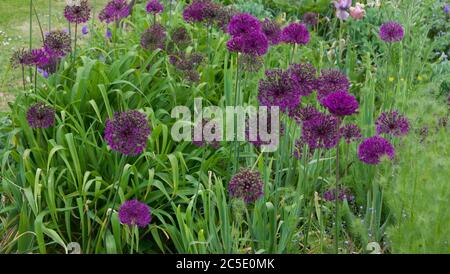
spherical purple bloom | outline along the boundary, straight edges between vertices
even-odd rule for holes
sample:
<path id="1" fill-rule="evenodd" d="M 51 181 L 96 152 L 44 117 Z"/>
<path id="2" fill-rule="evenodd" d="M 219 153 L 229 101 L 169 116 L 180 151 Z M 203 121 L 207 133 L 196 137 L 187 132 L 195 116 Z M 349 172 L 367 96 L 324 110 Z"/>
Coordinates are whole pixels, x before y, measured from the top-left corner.
<path id="1" fill-rule="evenodd" d="M 36 66 L 39 68 L 43 68 L 49 64 L 50 63 L 50 59 L 51 57 L 45 49 L 41 48 L 39 49 L 35 49 L 31 50 L 31 64 Z"/>
<path id="2" fill-rule="evenodd" d="M 303 122 L 302 129 L 302 137 L 308 144 L 312 149 L 321 148 L 331 149 L 337 145 L 340 139 L 338 126 L 340 122 L 340 119 L 332 115 L 320 113 L 308 120 Z"/>
<path id="3" fill-rule="evenodd" d="M 288 71 L 291 75 L 299 89 L 302 96 L 307 96 L 311 94 L 315 88 L 316 82 L 316 70 L 309 62 L 304 64 L 294 64 L 289 67 Z"/>
<path id="4" fill-rule="evenodd" d="M 100 21 L 108 23 L 108 24 L 112 22 L 120 20 L 129 16 L 130 14 L 130 9 L 128 4 L 126 0 L 110 0 L 106 5 L 102 11 L 100 12 L 99 17 Z"/>
<path id="5" fill-rule="evenodd" d="M 302 19 L 303 23 L 309 26 L 314 27 L 318 24 L 318 19 L 319 15 L 316 13 L 312 12 L 308 12 L 304 14 Z"/>
<path id="6" fill-rule="evenodd" d="M 330 94 L 321 101 L 321 104 L 329 110 L 329 112 L 337 116 L 348 116 L 354 114 L 358 108 L 359 104 L 355 97 L 346 91 L 339 91 Z"/>
<path id="7" fill-rule="evenodd" d="M 262 29 L 262 27 L 260 21 L 255 17 L 249 14 L 245 13 L 239 13 L 241 14 L 234 15 L 228 25 L 228 33 L 233 36 L 239 36 L 246 35 L 254 33 L 260 33 Z"/>
<path id="8" fill-rule="evenodd" d="M 25 66 L 32 65 L 33 63 L 33 58 L 30 51 L 29 50 L 21 49 L 20 49 L 15 51 L 10 59 L 11 66 L 14 68 L 16 68 L 20 66 Z"/>
<path id="9" fill-rule="evenodd" d="M 71 39 L 70 35 L 66 32 L 59 30 L 55 30 L 57 31 L 52 31 L 48 33 L 45 37 L 44 42 L 44 48 L 46 52 L 50 55 L 56 56 L 59 57 L 63 57 L 72 50 L 71 45 Z"/>
<path id="10" fill-rule="evenodd" d="M 289 72 L 278 69 L 268 70 L 265 73 L 266 78 L 260 80 L 259 85 L 259 93 L 258 98 L 260 106 L 279 106 L 282 111 L 286 111 L 288 108 L 293 109 L 300 104 L 300 91 L 297 86 L 295 82 Z"/>
<path id="11" fill-rule="evenodd" d="M 395 150 L 392 144 L 387 140 L 379 136 L 375 136 L 370 138 L 366 139 L 359 145 L 358 150 L 358 156 L 361 161 L 367 164 L 375 165 L 381 163 L 381 158 L 387 156 L 392 160 L 395 155 Z"/>
<path id="12" fill-rule="evenodd" d="M 126 155 L 130 155 L 135 156 L 143 152 L 146 146 L 148 138 L 151 132 L 149 124 L 146 115 L 138 111 L 130 110 L 130 111 L 119 113 L 115 113 L 113 119 L 108 119 L 106 122 L 105 139 L 111 149 Z"/>
<path id="13" fill-rule="evenodd" d="M 55 110 L 41 102 L 32 105 L 28 110 L 26 114 L 27 119 L 30 127 L 33 128 L 48 128 L 54 125 L 55 119 Z"/>
<path id="14" fill-rule="evenodd" d="M 352 142 L 360 140 L 362 137 L 361 130 L 358 126 L 354 124 L 349 124 L 351 125 L 346 125 L 341 127 L 340 130 L 340 134 L 345 140 L 347 144 L 350 144 Z"/>
<path id="15" fill-rule="evenodd" d="M 82 33 L 83 35 L 87 35 L 89 32 L 88 25 L 87 27 L 86 25 L 82 27 Z"/>
<path id="16" fill-rule="evenodd" d="M 166 33 L 165 29 L 162 25 L 158 24 L 155 24 L 149 28 L 142 34 L 141 39 L 141 45 L 144 49 L 153 50 L 160 48 L 158 49 L 163 49 L 165 45 L 166 37 Z"/>
<path id="17" fill-rule="evenodd" d="M 220 7 L 216 4 L 210 0 L 193 0 L 191 4 L 184 9 L 183 14 L 184 21 L 193 23 L 198 22 L 206 22 L 211 23 L 219 15 Z"/>
<path id="18" fill-rule="evenodd" d="M 316 88 L 318 92 L 318 97 L 319 101 L 325 98 L 328 94 L 340 91 L 348 91 L 350 86 L 350 82 L 347 77 L 344 73 L 337 69 L 323 69 L 321 73 L 316 82 Z"/>
<path id="19" fill-rule="evenodd" d="M 145 204 L 136 200 L 129 200 L 123 203 L 119 209 L 118 214 L 120 222 L 123 224 L 131 226 L 135 225 L 142 228 L 146 227 L 151 221 L 151 217 L 150 208 Z"/>
<path id="20" fill-rule="evenodd" d="M 227 47 L 230 52 L 239 52 L 245 54 L 257 56 L 261 56 L 267 53 L 269 47 L 269 43 L 266 36 L 261 32 L 254 32 L 243 35 L 232 37 L 227 43 Z"/>
<path id="21" fill-rule="evenodd" d="M 278 45 L 281 41 L 281 36 L 282 30 L 280 24 L 273 20 L 270 20 L 266 18 L 262 23 L 262 32 L 265 34 L 271 45 Z"/>
<path id="22" fill-rule="evenodd" d="M 398 23 L 393 21 L 392 21 L 384 23 L 380 28 L 380 30 L 379 34 L 381 39 L 386 42 L 390 43 L 394 42 L 398 42 L 402 40 L 404 36 L 404 30 L 401 24 Z"/>
<path id="23" fill-rule="evenodd" d="M 313 118 L 315 115 L 322 114 L 322 113 L 313 106 L 309 105 L 303 108 L 300 105 L 295 108 L 291 110 L 290 111 L 290 116 L 292 117 L 300 124 Z"/>
<path id="24" fill-rule="evenodd" d="M 340 191 L 339 189 L 338 200 L 339 201 L 347 200 L 349 202 L 353 201 L 355 197 L 352 194 L 349 189 L 341 189 Z M 335 189 L 332 189 L 325 191 L 323 195 L 323 199 L 326 201 L 331 202 L 335 201 Z"/>
<path id="25" fill-rule="evenodd" d="M 181 48 L 184 48 L 190 45 L 192 41 L 191 37 L 188 32 L 186 28 L 182 27 L 177 27 L 173 32 L 171 36 L 171 39 L 174 44 Z"/>
<path id="26" fill-rule="evenodd" d="M 281 41 L 285 43 L 292 44 L 298 44 L 305 45 L 309 43 L 310 39 L 310 34 L 305 24 L 299 23 L 291 23 L 291 24 L 287 26 L 282 30 L 281 37 Z"/>
<path id="27" fill-rule="evenodd" d="M 79 5 L 69 5 L 65 7 L 64 11 L 64 15 L 67 20 L 71 23 L 79 24 L 87 22 L 90 18 L 91 7 L 90 6 L 87 0 L 82 0 Z"/>
<path id="28" fill-rule="evenodd" d="M 147 13 L 158 14 L 164 11 L 164 6 L 157 0 L 151 0 L 151 1 L 147 3 L 146 8 Z"/>
<path id="29" fill-rule="evenodd" d="M 408 134 L 409 130 L 409 121 L 405 116 L 401 115 L 396 111 L 390 112 L 383 112 L 378 118 L 375 123 L 376 127 L 377 134 L 387 134 L 392 135 L 396 137 L 400 137 Z"/>
<path id="30" fill-rule="evenodd" d="M 263 190 L 264 184 L 262 180 L 259 172 L 246 169 L 242 169 L 236 174 L 235 174 L 229 183 L 228 188 L 229 193 L 231 197 L 236 198 L 240 198 L 244 200 L 247 204 L 255 202 L 258 199 L 263 195 Z"/>

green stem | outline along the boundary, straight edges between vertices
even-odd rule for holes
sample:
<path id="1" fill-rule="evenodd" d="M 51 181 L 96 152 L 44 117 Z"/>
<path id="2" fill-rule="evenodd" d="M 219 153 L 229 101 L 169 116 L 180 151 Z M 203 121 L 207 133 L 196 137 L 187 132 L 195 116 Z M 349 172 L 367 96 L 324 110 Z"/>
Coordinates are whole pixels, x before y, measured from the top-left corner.
<path id="1" fill-rule="evenodd" d="M 238 52 L 236 59 L 236 65 L 235 94 L 234 106 L 236 110 L 236 108 L 238 104 L 240 87 L 240 69 L 239 58 L 239 54 Z M 236 173 L 238 169 L 239 155 L 238 139 L 237 128 L 236 114 L 234 114 L 234 133 L 235 137 L 234 142 L 234 151 L 235 155 L 234 168 L 234 173 Z"/>
<path id="2" fill-rule="evenodd" d="M 340 227 L 339 220 L 339 198 L 339 182 L 340 176 L 339 171 L 340 173 L 339 166 L 339 150 L 339 144 L 340 138 L 336 147 L 336 176 L 335 197 L 335 250 L 336 254 L 339 254 L 339 225 Z M 338 123 L 337 127 L 339 132 L 340 123 Z"/>

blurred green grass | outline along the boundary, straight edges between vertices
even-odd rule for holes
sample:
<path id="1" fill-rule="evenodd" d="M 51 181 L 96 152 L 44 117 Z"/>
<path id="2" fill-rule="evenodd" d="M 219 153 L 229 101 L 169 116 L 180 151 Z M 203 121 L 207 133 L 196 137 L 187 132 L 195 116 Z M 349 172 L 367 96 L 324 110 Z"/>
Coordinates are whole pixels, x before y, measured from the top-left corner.
<path id="1" fill-rule="evenodd" d="M 10 68 L 9 59 L 14 51 L 21 48 L 29 48 L 30 34 L 30 0 L 0 0 L 0 111 L 7 111 L 7 102 L 13 100 L 15 94 L 21 90 L 21 77 L 19 71 L 15 71 Z M 68 24 L 63 15 L 63 11 L 66 0 L 33 0 L 37 12 L 44 32 L 49 30 L 49 22 L 51 21 L 51 29 L 67 28 Z M 36 16 L 32 17 L 32 43 L 33 47 L 41 47 L 42 41 Z M 90 0 L 96 14 L 108 0 Z M 50 16 L 49 1 L 51 6 L 51 18 Z"/>

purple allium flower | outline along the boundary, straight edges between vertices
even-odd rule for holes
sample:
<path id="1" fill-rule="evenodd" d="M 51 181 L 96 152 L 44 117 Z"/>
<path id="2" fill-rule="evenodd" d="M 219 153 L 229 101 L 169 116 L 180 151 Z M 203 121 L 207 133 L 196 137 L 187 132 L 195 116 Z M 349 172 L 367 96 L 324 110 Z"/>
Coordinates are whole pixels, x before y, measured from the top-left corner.
<path id="1" fill-rule="evenodd" d="M 281 36 L 282 30 L 280 24 L 279 24 L 274 20 L 270 20 L 266 18 L 262 23 L 262 32 L 265 34 L 271 45 L 278 45 L 281 41 Z"/>
<path id="2" fill-rule="evenodd" d="M 304 64 L 294 64 L 289 67 L 288 71 L 291 75 L 298 87 L 300 91 L 300 95 L 305 96 L 310 95 L 313 91 L 315 87 L 316 81 L 316 70 L 309 62 Z"/>
<path id="3" fill-rule="evenodd" d="M 28 110 L 26 114 L 27 119 L 30 127 L 33 128 L 48 128 L 54 125 L 55 119 L 55 110 L 41 102 L 32 105 Z"/>
<path id="4" fill-rule="evenodd" d="M 281 37 L 281 41 L 285 43 L 292 44 L 298 44 L 305 45 L 309 43 L 310 39 L 310 34 L 305 24 L 299 23 L 291 23 L 291 24 L 287 26 L 282 30 Z"/>
<path id="5" fill-rule="evenodd" d="M 262 68 L 264 64 L 264 60 L 262 57 L 248 54 L 244 54 L 240 56 L 240 62 L 244 71 L 251 72 L 258 72 Z"/>
<path id="6" fill-rule="evenodd" d="M 349 202 L 353 201 L 355 197 L 353 195 L 348 189 L 341 189 L 339 190 L 338 199 L 340 201 L 346 200 Z M 324 200 L 330 202 L 335 201 L 335 189 L 331 189 L 324 192 L 323 197 Z"/>
<path id="7" fill-rule="evenodd" d="M 255 202 L 258 199 L 263 195 L 263 190 L 264 184 L 262 180 L 259 172 L 246 169 L 242 169 L 236 174 L 235 174 L 229 183 L 228 188 L 229 193 L 231 197 L 236 198 L 240 198 L 244 200 L 247 204 Z"/>
<path id="8" fill-rule="evenodd" d="M 323 69 L 321 73 L 316 82 L 316 88 L 318 92 L 318 97 L 319 101 L 325 98 L 328 94 L 340 91 L 348 91 L 350 86 L 350 82 L 347 77 L 344 73 L 337 69 Z"/>
<path id="9" fill-rule="evenodd" d="M 400 137 L 408 134 L 409 130 L 409 121 L 405 116 L 401 115 L 396 111 L 390 112 L 383 112 L 378 118 L 375 123 L 376 127 L 377 134 L 387 134 L 392 135 L 396 137 Z"/>
<path id="10" fill-rule="evenodd" d="M 241 13 L 232 17 L 231 21 L 229 22 L 228 29 L 228 33 L 232 36 L 239 36 L 246 35 L 254 33 L 260 33 L 262 29 L 262 27 L 260 21 L 255 17 L 249 14 L 245 13 Z"/>
<path id="11" fill-rule="evenodd" d="M 110 0 L 106 5 L 102 11 L 100 12 L 99 17 L 100 21 L 108 23 L 108 24 L 112 22 L 120 20 L 129 16 L 130 14 L 130 9 L 128 4 L 126 0 Z"/>
<path id="12" fill-rule="evenodd" d="M 20 66 L 25 66 L 34 64 L 32 58 L 33 60 L 31 53 L 27 50 L 23 49 L 19 49 L 14 52 L 10 59 L 11 66 L 14 68 L 16 68 Z"/>
<path id="13" fill-rule="evenodd" d="M 87 0 L 84 0 L 80 1 L 79 5 L 67 5 L 64 10 L 64 15 L 67 20 L 71 23 L 79 24 L 87 22 L 90 18 L 91 7 L 90 6 Z"/>
<path id="14" fill-rule="evenodd" d="M 309 105 L 303 108 L 300 105 L 295 108 L 291 110 L 290 111 L 290 116 L 292 117 L 300 124 L 311 119 L 315 116 L 322 113 L 313 106 Z"/>
<path id="15" fill-rule="evenodd" d="M 164 8 L 162 4 L 157 0 L 152 0 L 147 3 L 146 8 L 147 13 L 158 14 L 164 11 Z"/>
<path id="16" fill-rule="evenodd" d="M 380 30 L 379 34 L 381 39 L 386 42 L 390 43 L 394 42 L 398 42 L 402 40 L 404 36 L 404 30 L 401 24 L 398 23 L 393 21 L 392 21 L 384 23 L 380 28 Z"/>
<path id="17" fill-rule="evenodd" d="M 321 104 L 329 110 L 329 112 L 337 116 L 349 116 L 353 114 L 358 110 L 359 104 L 355 97 L 351 94 L 346 91 L 339 91 L 331 93 L 321 101 Z"/>
<path id="18" fill-rule="evenodd" d="M 302 19 L 303 23 L 307 25 L 307 26 L 314 27 L 318 24 L 318 19 L 319 15 L 316 13 L 312 12 L 308 12 L 304 14 Z"/>
<path id="19" fill-rule="evenodd" d="M 88 35 L 89 31 L 88 26 L 87 27 L 86 25 L 82 27 L 82 34 L 84 35 Z"/>
<path id="20" fill-rule="evenodd" d="M 275 69 L 273 70 L 267 70 L 265 73 L 266 78 L 260 80 L 259 85 L 259 93 L 258 98 L 260 106 L 279 106 L 282 111 L 284 111 L 289 108 L 289 109 L 293 109 L 299 105 L 301 100 L 300 91 L 297 86 L 295 82 L 289 72 L 286 72 L 280 69 Z"/>
<path id="21" fill-rule="evenodd" d="M 190 71 L 185 71 L 184 74 L 185 79 L 190 82 L 195 83 L 200 81 L 200 74 L 195 70 L 188 70 Z M 215 147 L 218 148 L 218 146 Z M 213 146 L 214 148 L 214 145 Z"/>
<path id="22" fill-rule="evenodd" d="M 303 122 L 302 129 L 302 137 L 308 144 L 312 149 L 321 148 L 331 149 L 337 145 L 340 139 L 338 126 L 340 122 L 340 119 L 332 115 L 320 113 L 308 120 Z"/>
<path id="23" fill-rule="evenodd" d="M 33 49 L 31 52 L 31 64 L 36 66 L 39 68 L 43 68 L 49 64 L 50 62 L 51 57 L 45 49 L 41 48 L 39 49 Z"/>
<path id="24" fill-rule="evenodd" d="M 191 4 L 184 9 L 183 14 L 184 21 L 193 23 L 198 22 L 205 22 L 210 23 L 215 20 L 219 13 L 220 7 L 216 4 L 210 0 L 193 0 Z"/>
<path id="25" fill-rule="evenodd" d="M 352 3 L 352 0 L 340 0 L 336 1 L 333 1 L 334 5 L 336 9 L 336 15 L 339 19 L 343 20 L 347 20 L 350 14 L 349 14 L 348 10 L 350 7 Z"/>
<path id="26" fill-rule="evenodd" d="M 115 113 L 113 119 L 108 119 L 106 122 L 105 139 L 111 149 L 126 155 L 130 155 L 135 156 L 143 152 L 146 146 L 147 141 L 150 134 L 151 133 L 149 124 L 146 115 L 138 111 L 130 110 L 130 111 L 119 113 Z"/>
<path id="27" fill-rule="evenodd" d="M 171 39 L 174 44 L 181 48 L 185 48 L 185 47 L 189 46 L 192 41 L 191 37 L 185 27 L 177 27 L 173 32 L 171 36 Z"/>
<path id="28" fill-rule="evenodd" d="M 50 55 L 59 57 L 63 57 L 72 50 L 71 45 L 71 38 L 69 34 L 65 32 L 60 30 L 55 30 L 57 31 L 52 31 L 48 33 L 45 37 L 44 42 L 44 48 L 46 52 Z"/>
<path id="29" fill-rule="evenodd" d="M 342 138 L 343 136 L 347 144 L 351 144 L 349 143 L 360 140 L 362 137 L 361 130 L 358 126 L 354 124 L 349 124 L 351 125 L 346 125 L 341 127 L 340 130 L 340 134 Z"/>
<path id="30" fill-rule="evenodd" d="M 150 223 L 151 219 L 151 215 L 150 208 L 145 204 L 136 200 L 129 200 L 124 202 L 119 209 L 118 214 L 120 222 L 123 224 L 131 226 L 135 225 L 142 228 L 146 227 Z"/>
<path id="31" fill-rule="evenodd" d="M 164 49 L 166 38 L 166 33 L 165 29 L 162 25 L 158 24 L 155 24 L 149 28 L 142 34 L 141 39 L 141 45 L 144 49 L 151 50 L 160 49 Z"/>
<path id="32" fill-rule="evenodd" d="M 227 32 L 227 28 L 229 23 L 231 20 L 238 12 L 233 6 L 222 6 L 218 11 L 216 18 L 216 24 L 222 31 Z"/>
<path id="33" fill-rule="evenodd" d="M 443 7 L 443 11 L 447 14 L 450 12 L 450 8 L 448 4 L 449 3 L 445 3 Z"/>
<path id="34" fill-rule="evenodd" d="M 387 156 L 392 160 L 395 155 L 395 150 L 392 144 L 387 140 L 379 136 L 374 136 L 366 139 L 359 145 L 358 150 L 358 156 L 361 161 L 367 164 L 375 165 L 381 163 L 381 158 Z"/>
<path id="35" fill-rule="evenodd" d="M 266 36 L 261 32 L 254 32 L 243 35 L 232 37 L 227 43 L 227 47 L 230 52 L 239 52 L 245 54 L 257 56 L 261 56 L 267 53 L 269 47 L 269 43 Z"/>

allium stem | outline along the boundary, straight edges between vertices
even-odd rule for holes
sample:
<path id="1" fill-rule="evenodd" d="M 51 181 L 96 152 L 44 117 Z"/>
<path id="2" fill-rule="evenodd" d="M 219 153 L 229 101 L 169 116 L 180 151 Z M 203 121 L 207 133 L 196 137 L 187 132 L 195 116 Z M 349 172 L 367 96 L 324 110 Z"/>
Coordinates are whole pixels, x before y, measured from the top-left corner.
<path id="1" fill-rule="evenodd" d="M 77 43 L 77 39 L 78 27 L 78 23 L 75 23 L 75 27 L 74 42 L 73 57 L 73 61 L 75 61 L 76 57 Z"/>
<path id="2" fill-rule="evenodd" d="M 21 65 L 22 71 L 22 77 L 23 87 L 24 91 L 26 91 L 26 87 L 25 74 L 25 68 L 23 64 Z"/>
<path id="3" fill-rule="evenodd" d="M 50 0 L 48 1 L 49 15 L 48 28 L 48 32 L 52 31 L 51 30 L 51 20 L 52 10 L 52 6 L 51 4 L 52 0 Z"/>
<path id="4" fill-rule="evenodd" d="M 336 176 L 335 197 L 335 251 L 337 255 L 339 252 L 339 225 L 340 227 L 339 220 L 339 210 L 338 206 L 339 206 L 338 200 L 339 194 L 339 182 L 340 176 L 339 171 L 340 173 L 339 166 L 339 160 L 340 155 L 339 151 L 340 151 L 339 147 L 340 143 L 340 138 L 339 136 L 338 142 L 336 146 Z M 337 128 L 339 133 L 340 123 L 337 123 Z"/>
<path id="5" fill-rule="evenodd" d="M 34 93 L 36 96 L 37 92 L 37 76 L 38 72 L 37 70 L 37 66 L 35 66 L 34 81 Z"/>
<path id="6" fill-rule="evenodd" d="M 34 3 L 32 6 L 37 20 L 40 31 L 41 36 L 42 40 L 43 43 L 45 39 L 43 29 L 41 24 L 40 21 L 38 14 L 34 5 Z"/>
<path id="7" fill-rule="evenodd" d="M 234 168 L 234 172 L 232 173 L 236 173 L 238 171 L 239 153 L 238 141 L 237 138 L 238 138 L 237 131 L 237 127 L 236 114 L 234 114 L 233 125 L 234 123 L 234 136 L 235 134 L 234 143 L 234 149 L 235 157 Z M 236 69 L 235 90 L 235 96 L 234 105 L 235 109 L 238 104 L 240 87 L 240 70 L 239 57 L 239 53 L 237 53 L 236 62 Z"/>

